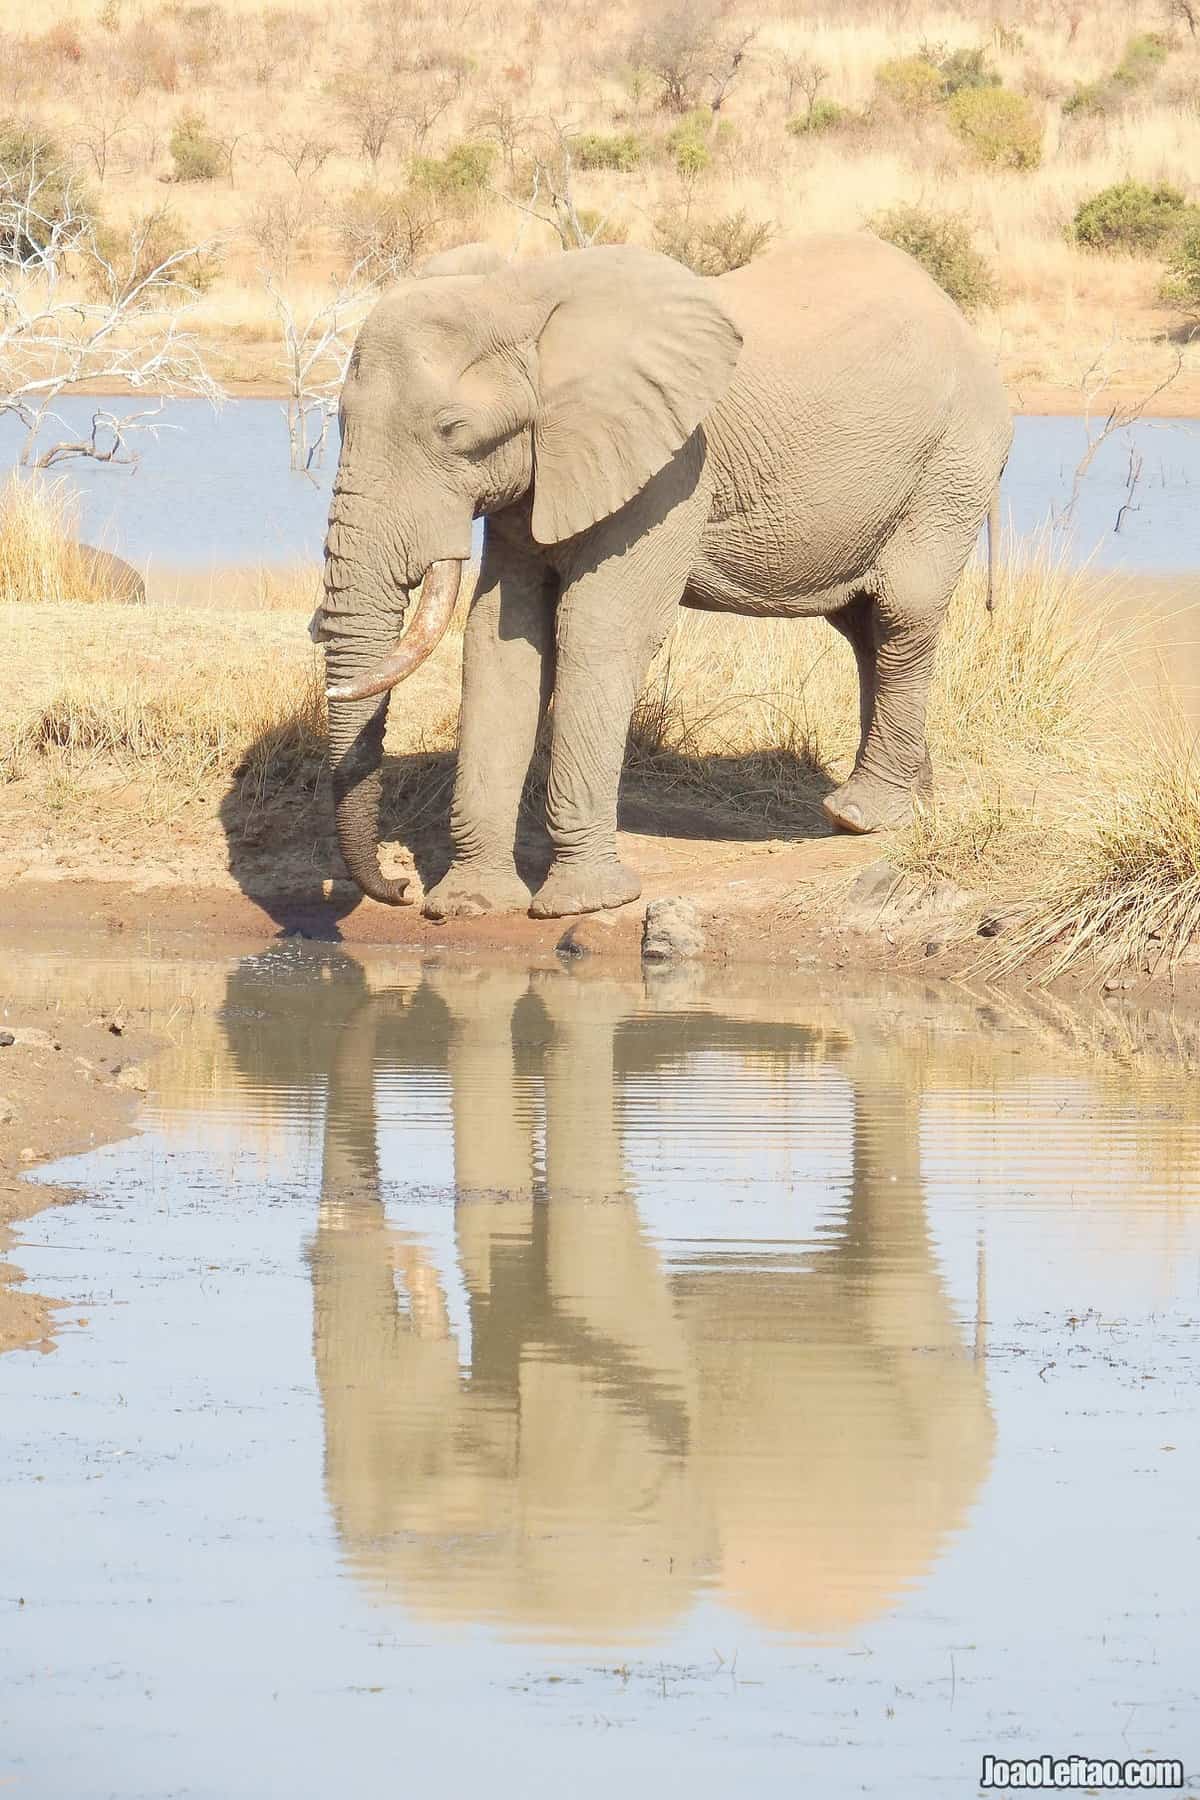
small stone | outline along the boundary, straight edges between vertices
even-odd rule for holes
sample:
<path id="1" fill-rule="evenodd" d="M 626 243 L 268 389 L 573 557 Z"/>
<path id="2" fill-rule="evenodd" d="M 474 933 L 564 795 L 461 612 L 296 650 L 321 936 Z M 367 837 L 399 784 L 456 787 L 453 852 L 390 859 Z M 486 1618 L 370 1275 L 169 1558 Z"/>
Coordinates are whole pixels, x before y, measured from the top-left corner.
<path id="1" fill-rule="evenodd" d="M 574 921 L 563 934 L 556 945 L 556 950 L 559 955 L 572 960 L 580 959 L 610 950 L 615 921 L 608 912 L 587 915 Z"/>
<path id="2" fill-rule="evenodd" d="M 37 1152 L 31 1147 L 24 1147 L 19 1154 L 21 1163 L 30 1163 L 36 1160 Z"/>
<path id="3" fill-rule="evenodd" d="M 665 962 L 688 959 L 699 955 L 703 950 L 705 942 L 698 911 L 694 903 L 681 897 L 670 897 L 650 902 L 645 909 L 641 958 L 653 962 Z"/>
<path id="4" fill-rule="evenodd" d="M 148 1088 L 148 1080 L 143 1070 L 135 1064 L 124 1064 L 116 1073 L 116 1080 L 119 1085 L 141 1094 L 146 1093 Z"/>
<path id="5" fill-rule="evenodd" d="M 926 942 L 924 949 L 924 954 L 927 958 L 939 955 L 945 947 L 945 943 L 943 939 L 934 938 Z"/>
<path id="6" fill-rule="evenodd" d="M 0 1030 L 0 1047 L 10 1047 L 14 1045 L 16 1041 L 14 1033 L 8 1030 Z"/>
<path id="7" fill-rule="evenodd" d="M 1135 978 L 1131 977 L 1105 980 L 1102 990 L 1106 993 L 1114 993 L 1132 989 L 1136 984 Z"/>
<path id="8" fill-rule="evenodd" d="M 995 937 L 1004 933 L 1020 920 L 1025 914 L 1026 908 L 1018 904 L 996 909 L 982 918 L 977 929 L 977 934 L 987 938 Z"/>

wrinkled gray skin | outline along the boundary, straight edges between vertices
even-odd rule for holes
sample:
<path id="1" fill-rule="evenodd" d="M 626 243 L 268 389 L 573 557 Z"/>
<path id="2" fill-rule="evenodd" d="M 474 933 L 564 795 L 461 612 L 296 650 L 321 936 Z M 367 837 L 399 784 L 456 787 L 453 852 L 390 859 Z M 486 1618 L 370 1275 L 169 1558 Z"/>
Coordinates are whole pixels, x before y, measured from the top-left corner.
<path id="1" fill-rule="evenodd" d="M 102 584 L 115 600 L 136 604 L 145 603 L 147 596 L 145 581 L 140 572 L 125 560 L 108 551 L 79 541 L 78 547 L 90 578 Z"/>
<path id="2" fill-rule="evenodd" d="M 433 563 L 469 557 L 472 518 L 487 515 L 484 563 L 466 629 L 460 750 L 451 821 L 455 861 L 424 902 L 431 917 L 525 907 L 542 916 L 575 914 L 636 899 L 640 882 L 616 857 L 617 792 L 631 710 L 652 656 L 680 606 L 767 616 L 825 615 L 853 646 L 861 678 L 862 740 L 852 775 L 824 804 L 834 823 L 861 833 L 906 819 L 915 787 L 928 778 L 923 722 L 936 641 L 947 603 L 995 494 L 1012 430 L 999 379 L 962 316 L 909 257 L 867 235 L 802 239 L 720 280 L 700 279 L 670 259 L 631 247 L 604 247 L 483 271 L 470 251 L 381 301 L 362 329 L 342 393 L 342 449 L 330 514 L 322 621 L 331 686 L 348 686 L 385 661 L 403 624 L 408 596 Z M 383 879 L 376 854 L 378 773 L 387 697 L 330 702 L 330 734 L 340 846 L 350 872 L 369 895 L 397 902 L 405 885 Z M 556 855 L 533 902 L 513 863 L 518 804 L 538 725 L 554 695 L 547 820 Z"/>

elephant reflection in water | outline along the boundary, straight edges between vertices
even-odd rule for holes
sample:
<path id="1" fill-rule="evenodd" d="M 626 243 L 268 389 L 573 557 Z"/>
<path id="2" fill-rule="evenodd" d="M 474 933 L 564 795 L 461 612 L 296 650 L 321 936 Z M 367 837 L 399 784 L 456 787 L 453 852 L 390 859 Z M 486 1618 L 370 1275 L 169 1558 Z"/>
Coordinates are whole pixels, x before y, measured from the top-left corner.
<path id="1" fill-rule="evenodd" d="M 799 1633 L 839 1633 L 874 1615 L 923 1575 L 972 1506 L 989 1464 L 993 1434 L 981 1360 L 962 1342 L 930 1241 L 920 1183 L 916 1078 L 840 1034 L 689 1009 L 657 1012 L 627 986 L 557 974 L 428 971 L 408 999 L 365 995 L 344 1023 L 330 1064 L 321 1207 L 312 1257 L 316 1365 L 325 1418 L 327 1490 L 348 1561 L 375 1589 L 424 1611 L 551 1636 L 643 1636 L 684 1613 L 703 1586 L 767 1626 Z M 643 1228 L 624 1168 L 620 1123 L 624 1084 L 707 1049 L 769 1057 L 780 1072 L 813 1060 L 841 1065 L 853 1083 L 853 1139 L 845 1210 L 827 1246 L 770 1256 L 708 1246 L 668 1270 Z M 381 1193 L 374 1096 L 379 1070 L 436 1062 L 449 1071 L 455 1168 L 454 1244 L 469 1315 L 469 1354 L 452 1326 L 446 1281 L 415 1233 L 388 1225 Z M 544 1170 L 539 1168 L 538 1091 L 544 1099 Z"/>

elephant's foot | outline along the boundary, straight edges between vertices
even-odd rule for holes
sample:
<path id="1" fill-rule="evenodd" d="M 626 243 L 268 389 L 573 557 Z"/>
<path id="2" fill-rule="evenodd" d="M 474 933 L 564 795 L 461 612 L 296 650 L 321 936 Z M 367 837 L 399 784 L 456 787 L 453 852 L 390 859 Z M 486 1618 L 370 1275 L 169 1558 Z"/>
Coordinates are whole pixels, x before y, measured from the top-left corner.
<path id="1" fill-rule="evenodd" d="M 534 897 L 529 910 L 536 917 L 563 917 L 619 907 L 638 898 L 641 891 L 639 878 L 615 857 L 592 861 L 561 860 L 554 863 L 542 887 Z"/>
<path id="2" fill-rule="evenodd" d="M 912 816 L 912 790 L 888 785 L 857 771 L 843 784 L 823 800 L 823 810 L 833 823 L 844 831 L 859 834 L 900 827 L 908 823 Z"/>
<path id="3" fill-rule="evenodd" d="M 476 917 L 489 912 L 527 913 L 530 903 L 530 890 L 514 869 L 484 865 L 476 862 L 463 861 L 452 864 L 446 875 L 425 894 L 421 910 L 427 918 L 439 921 L 459 917 Z"/>

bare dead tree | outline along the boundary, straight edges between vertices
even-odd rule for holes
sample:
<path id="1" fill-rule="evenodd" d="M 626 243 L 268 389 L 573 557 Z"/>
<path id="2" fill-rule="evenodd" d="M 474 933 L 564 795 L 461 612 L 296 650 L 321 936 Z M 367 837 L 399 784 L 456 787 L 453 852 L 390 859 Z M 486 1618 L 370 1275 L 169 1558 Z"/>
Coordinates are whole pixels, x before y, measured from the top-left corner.
<path id="1" fill-rule="evenodd" d="M 1200 5 L 1197 0 L 1167 0 L 1166 9 L 1168 20 L 1179 20 L 1185 23 L 1191 36 L 1195 38 L 1200 28 Z"/>
<path id="2" fill-rule="evenodd" d="M 747 53 L 757 31 L 752 29 L 745 33 L 741 39 L 727 41 L 719 46 L 711 72 L 712 90 L 708 97 L 708 102 L 715 126 L 729 89 L 743 65 Z"/>
<path id="3" fill-rule="evenodd" d="M 1176 348 L 1174 361 L 1168 372 L 1149 389 L 1133 399 L 1112 401 L 1102 421 L 1096 418 L 1096 406 L 1121 372 L 1110 360 L 1115 341 L 1111 338 L 1084 370 L 1079 385 L 1082 402 L 1086 444 L 1075 470 L 1069 498 L 1055 520 L 1056 526 L 1070 523 L 1079 499 L 1083 482 L 1102 447 L 1115 433 L 1125 429 L 1145 416 L 1153 401 L 1175 382 L 1183 369 L 1183 348 Z M 1141 473 L 1139 460 L 1137 476 L 1129 486 L 1126 506 L 1119 512 L 1115 529 L 1119 531 L 1124 513 L 1128 508 Z"/>
<path id="4" fill-rule="evenodd" d="M 298 182 L 318 175 L 332 152 L 331 146 L 305 131 L 281 132 L 264 141 L 263 150 L 284 162 Z"/>
<path id="5" fill-rule="evenodd" d="M 396 122 L 403 129 L 414 152 L 421 153 L 433 128 L 459 96 L 462 90 L 462 78 L 458 72 L 441 70 L 434 72 L 422 72 L 403 84 L 401 105 Z"/>
<path id="6" fill-rule="evenodd" d="M 788 115 L 792 114 L 796 93 L 802 94 L 806 102 L 806 120 L 811 123 L 819 91 L 829 77 L 829 71 L 805 52 L 797 56 L 785 58 L 782 65 L 786 89 L 785 108 Z"/>
<path id="7" fill-rule="evenodd" d="M 0 171 L 0 412 L 17 418 L 26 431 L 19 456 L 20 465 L 44 468 L 72 457 L 131 465 L 138 460 L 132 437 L 162 428 L 155 422 L 167 399 L 188 396 L 219 404 L 225 396 L 205 368 L 196 339 L 183 325 L 196 296 L 183 277 L 188 266 L 210 253 L 211 244 L 190 245 L 157 258 L 146 256 L 146 237 L 153 219 L 142 220 L 131 235 L 127 260 L 102 247 L 70 179 L 35 162 L 21 177 Z M 82 383 L 144 395 L 151 403 L 126 414 L 98 406 L 86 436 L 68 435 L 44 444 L 46 427 L 71 430 L 53 407 L 63 392 Z M 97 297 L 79 298 L 80 284 Z"/>
<path id="8" fill-rule="evenodd" d="M 261 271 L 274 307 L 283 345 L 282 361 L 288 390 L 284 410 L 288 433 L 291 468 L 314 479 L 313 470 L 321 466 L 357 328 L 382 282 L 369 272 L 364 261 L 355 264 L 335 285 L 327 298 L 308 314 L 300 315 L 271 270 Z"/>
<path id="9" fill-rule="evenodd" d="M 313 200 L 305 189 L 266 196 L 251 212 L 247 221 L 247 232 L 262 252 L 273 272 L 285 281 L 290 271 L 293 258 L 303 246 L 306 235 L 313 222 Z"/>
<path id="10" fill-rule="evenodd" d="M 603 240 L 611 215 L 594 216 L 578 207 L 573 190 L 572 130 L 558 121 L 541 121 L 541 141 L 534 155 L 530 192 L 527 199 L 521 199 L 495 186 L 490 190 L 529 220 L 536 220 L 555 231 L 564 250 L 587 248 Z M 513 255 L 519 250 L 526 228 L 522 224 L 513 247 Z"/>
<path id="11" fill-rule="evenodd" d="M 100 184 L 104 184 L 114 149 L 118 141 L 129 130 L 129 119 L 124 115 L 112 117 L 100 109 L 94 118 L 89 120 L 85 129 L 77 134 L 74 141 L 77 148 L 87 156 Z"/>
<path id="12" fill-rule="evenodd" d="M 332 94 L 337 115 L 353 136 L 361 153 L 375 170 L 404 111 L 405 97 L 393 73 L 372 69 L 342 72 L 333 84 Z"/>
<path id="13" fill-rule="evenodd" d="M 528 134 L 532 123 L 531 115 L 519 111 L 509 97 L 500 94 L 476 114 L 476 128 L 485 139 L 496 144 L 510 180 L 515 179 L 517 154 Z"/>

